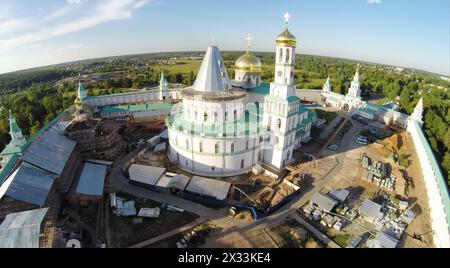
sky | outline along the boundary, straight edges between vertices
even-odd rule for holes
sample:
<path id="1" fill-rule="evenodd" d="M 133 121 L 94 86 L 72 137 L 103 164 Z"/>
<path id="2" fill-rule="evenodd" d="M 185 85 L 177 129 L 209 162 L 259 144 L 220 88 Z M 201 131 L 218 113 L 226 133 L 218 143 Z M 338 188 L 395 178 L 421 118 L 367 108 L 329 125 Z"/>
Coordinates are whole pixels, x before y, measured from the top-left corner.
<path id="1" fill-rule="evenodd" d="M 0 0 L 0 73 L 83 59 L 130 54 L 172 51 L 204 51 L 212 41 L 223 51 L 246 49 L 246 37 L 249 32 L 253 35 L 253 51 L 275 51 L 274 39 L 284 28 L 284 13 L 290 12 L 289 29 L 298 39 L 297 53 L 338 57 L 420 69 L 450 76 L 450 0 L 444 0 L 38 0 Z"/>

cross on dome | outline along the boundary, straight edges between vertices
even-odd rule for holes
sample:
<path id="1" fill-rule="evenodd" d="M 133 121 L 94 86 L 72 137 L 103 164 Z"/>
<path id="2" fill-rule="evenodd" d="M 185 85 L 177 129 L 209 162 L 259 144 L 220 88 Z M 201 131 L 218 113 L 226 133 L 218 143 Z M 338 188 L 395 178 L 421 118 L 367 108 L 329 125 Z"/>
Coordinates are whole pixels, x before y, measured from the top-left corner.
<path id="1" fill-rule="evenodd" d="M 254 38 L 252 37 L 250 33 L 249 32 L 246 38 L 245 38 L 247 41 L 247 51 L 250 51 L 252 45 L 252 41 Z"/>
<path id="2" fill-rule="evenodd" d="M 290 18 L 290 14 L 289 13 L 285 13 L 284 17 L 286 25 L 287 23 L 288 25 L 288 22 Z"/>
<path id="3" fill-rule="evenodd" d="M 210 41 L 210 46 L 215 46 L 215 39 L 213 36 Z"/>

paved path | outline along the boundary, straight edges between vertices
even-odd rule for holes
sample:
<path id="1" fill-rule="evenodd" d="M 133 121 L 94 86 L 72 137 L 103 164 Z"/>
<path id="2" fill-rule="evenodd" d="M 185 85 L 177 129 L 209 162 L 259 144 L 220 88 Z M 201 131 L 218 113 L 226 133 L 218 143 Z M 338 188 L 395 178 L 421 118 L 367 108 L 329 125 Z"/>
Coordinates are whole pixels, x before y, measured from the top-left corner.
<path id="1" fill-rule="evenodd" d="M 324 234 L 295 213 L 293 213 L 292 216 L 293 220 L 294 219 L 304 227 L 312 233 L 328 247 L 331 248 L 341 248 L 339 245 L 329 238 Z"/>
<path id="2" fill-rule="evenodd" d="M 331 179 L 341 172 L 342 165 L 345 160 L 345 153 L 351 146 L 354 136 L 361 130 L 357 127 L 353 127 L 346 133 L 342 139 L 341 145 L 337 153 L 333 151 L 334 155 L 328 157 L 333 157 L 336 161 L 336 165 L 326 174 L 320 179 L 314 181 L 314 185 L 307 189 L 305 191 L 302 195 L 298 196 L 284 206 L 273 214 L 258 220 L 249 223 L 241 224 L 235 224 L 235 225 L 225 229 L 219 236 L 209 238 L 212 239 L 219 240 L 227 240 L 227 236 L 229 236 L 231 240 L 236 240 L 235 237 L 240 236 L 244 239 L 254 239 L 250 236 L 248 236 L 249 233 L 253 233 L 259 229 L 275 227 L 285 221 L 288 216 L 295 215 L 297 209 L 298 209 L 307 203 L 315 193 L 320 191 Z M 238 247 L 240 245 L 229 245 Z"/>
<path id="3" fill-rule="evenodd" d="M 168 232 L 162 234 L 158 236 L 141 242 L 131 246 L 128 248 L 142 248 L 148 246 L 165 239 L 177 234 L 183 232 L 192 228 L 206 221 L 207 219 L 201 217 L 190 223 L 177 228 Z"/>
<path id="4" fill-rule="evenodd" d="M 257 246 L 257 243 L 252 243 L 250 234 L 260 232 L 262 229 L 275 227 L 285 221 L 288 216 L 295 216 L 296 211 L 310 200 L 313 194 L 319 191 L 333 178 L 341 171 L 342 165 L 345 160 L 345 153 L 348 149 L 353 141 L 354 137 L 360 128 L 354 127 L 343 137 L 339 150 L 333 153 L 332 157 L 336 160 L 336 165 L 326 174 L 319 180 L 314 181 L 314 185 L 308 189 L 301 195 L 296 197 L 273 214 L 261 219 L 248 223 L 242 223 L 234 221 L 226 216 L 226 209 L 218 210 L 211 209 L 197 203 L 171 195 L 154 192 L 135 186 L 129 184 L 127 179 L 123 176 L 122 167 L 132 156 L 132 154 L 127 155 L 116 163 L 111 172 L 110 181 L 111 186 L 115 188 L 133 195 L 144 198 L 148 198 L 159 202 L 168 203 L 195 213 L 208 220 L 213 224 L 223 227 L 223 231 L 217 236 L 207 238 L 213 240 L 226 240 L 227 236 L 234 237 L 239 236 L 243 239 L 247 239 L 248 244 Z M 332 247 L 339 246 L 333 242 L 327 242 Z M 347 116 L 339 116 L 334 120 L 339 120 L 343 117 Z M 229 246 L 237 246 L 230 242 Z M 320 238 L 321 233 L 317 235 Z M 229 240 L 236 240 L 234 238 Z M 166 234 L 160 235 L 165 236 Z"/>
<path id="5" fill-rule="evenodd" d="M 123 165 L 132 158 L 132 153 L 125 156 L 114 165 L 110 173 L 108 186 L 113 188 L 141 198 L 147 198 L 162 203 L 166 203 L 187 210 L 212 221 L 212 223 L 221 227 L 228 227 L 234 224 L 233 220 L 227 217 L 228 209 L 214 209 L 208 208 L 198 203 L 187 200 L 173 195 L 147 190 L 147 189 L 132 185 L 128 183 L 128 179 L 123 175 L 122 168 Z"/>
<path id="6" fill-rule="evenodd" d="M 342 118 L 343 117 L 339 114 L 338 114 L 331 123 L 322 130 L 319 136 L 319 139 L 324 140 L 329 140 L 326 138 L 331 135 L 334 130 L 335 126 L 339 123 Z"/>

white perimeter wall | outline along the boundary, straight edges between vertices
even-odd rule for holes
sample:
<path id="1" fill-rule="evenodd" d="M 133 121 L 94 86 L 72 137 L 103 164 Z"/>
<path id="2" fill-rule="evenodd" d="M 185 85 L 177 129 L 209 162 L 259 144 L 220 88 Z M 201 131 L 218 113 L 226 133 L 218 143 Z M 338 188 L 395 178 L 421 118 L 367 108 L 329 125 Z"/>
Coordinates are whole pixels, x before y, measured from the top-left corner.
<path id="1" fill-rule="evenodd" d="M 449 224 L 447 221 L 447 216 L 445 212 L 442 195 L 439 189 L 436 176 L 431 163 L 432 159 L 429 158 L 426 152 L 425 146 L 430 146 L 427 144 L 423 144 L 418 132 L 423 130 L 416 126 L 413 122 L 409 122 L 408 126 L 408 130 L 412 136 L 416 151 L 418 155 L 426 186 L 428 199 L 428 204 L 430 211 L 430 215 L 432 223 L 432 228 L 434 232 L 434 236 L 433 238 L 435 246 L 441 248 L 450 248 L 450 233 Z"/>

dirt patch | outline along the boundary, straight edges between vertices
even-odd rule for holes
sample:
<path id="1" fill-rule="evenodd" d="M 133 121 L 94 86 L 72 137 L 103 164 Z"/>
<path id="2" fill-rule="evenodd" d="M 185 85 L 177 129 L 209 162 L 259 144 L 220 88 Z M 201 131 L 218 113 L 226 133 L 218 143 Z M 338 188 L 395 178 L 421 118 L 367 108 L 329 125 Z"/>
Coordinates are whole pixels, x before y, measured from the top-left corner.
<path id="1" fill-rule="evenodd" d="M 158 218 L 124 217 L 115 216 L 114 214 L 109 215 L 109 224 L 111 229 L 112 239 L 114 247 L 126 247 L 169 231 L 189 223 L 198 218 L 198 215 L 186 211 L 182 212 L 170 211 L 162 208 Z M 161 207 L 161 203 L 148 199 L 137 198 L 129 195 L 121 194 L 123 195 L 118 194 L 118 196 L 124 197 L 128 200 L 135 200 L 135 204 L 137 212 L 143 207 L 150 208 L 157 207 Z"/>

